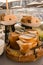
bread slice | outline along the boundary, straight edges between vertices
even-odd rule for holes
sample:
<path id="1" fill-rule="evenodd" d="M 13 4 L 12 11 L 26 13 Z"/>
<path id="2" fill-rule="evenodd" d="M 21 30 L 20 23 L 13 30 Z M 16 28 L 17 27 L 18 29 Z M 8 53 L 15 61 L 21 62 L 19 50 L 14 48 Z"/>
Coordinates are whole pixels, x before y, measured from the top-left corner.
<path id="1" fill-rule="evenodd" d="M 24 35 L 20 35 L 19 38 L 21 41 L 29 43 L 33 42 L 33 43 L 37 41 L 38 40 L 37 36 L 30 34 L 22 34 Z"/>
<path id="2" fill-rule="evenodd" d="M 22 53 L 26 53 L 30 51 L 30 49 L 38 45 L 37 44 L 36 42 L 34 43 L 25 43 L 19 40 L 17 42 L 18 46 L 19 44 L 20 50 Z"/>

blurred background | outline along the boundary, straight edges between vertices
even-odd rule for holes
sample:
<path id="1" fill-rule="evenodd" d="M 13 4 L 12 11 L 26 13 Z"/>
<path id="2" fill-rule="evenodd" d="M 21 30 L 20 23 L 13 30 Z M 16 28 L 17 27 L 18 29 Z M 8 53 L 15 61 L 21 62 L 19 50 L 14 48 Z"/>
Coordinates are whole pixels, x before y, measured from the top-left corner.
<path id="1" fill-rule="evenodd" d="M 42 5 L 40 7 L 43 7 L 43 0 L 18 0 L 18 1 L 16 0 L 15 1 L 9 3 L 9 8 L 15 7 L 13 6 L 32 7 L 31 5 L 33 5 L 33 4 L 37 6 Z M 6 9 L 6 3 L 0 2 L 0 10 L 1 8 Z M 34 5 L 33 7 L 35 7 Z M 37 4 L 38 4 L 38 5 Z M 29 6 L 30 5 L 30 6 Z"/>
<path id="2" fill-rule="evenodd" d="M 12 2 L 10 2 L 8 3 L 9 7 L 9 9 L 10 13 L 15 14 L 18 18 L 18 19 L 22 18 L 20 17 L 24 15 L 29 15 L 38 16 L 36 17 L 40 18 L 41 21 L 43 21 L 43 0 L 17 0 L 19 1 L 16 0 Z M 0 14 L 5 13 L 6 15 L 6 3 L 4 3 L 0 1 Z M 18 17 L 18 15 L 19 15 L 19 16 Z"/>

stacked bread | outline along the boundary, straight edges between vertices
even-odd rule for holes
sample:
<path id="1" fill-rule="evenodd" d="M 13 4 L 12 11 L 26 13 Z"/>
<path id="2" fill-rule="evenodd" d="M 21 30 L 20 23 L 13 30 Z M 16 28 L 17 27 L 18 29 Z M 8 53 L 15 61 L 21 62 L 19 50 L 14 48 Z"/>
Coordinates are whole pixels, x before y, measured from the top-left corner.
<path id="1" fill-rule="evenodd" d="M 11 59 L 15 61 L 23 62 L 34 61 L 39 58 L 43 56 L 43 49 L 41 44 L 39 40 L 39 34 L 36 30 L 30 29 L 32 30 L 28 29 L 25 29 L 25 31 L 20 33 L 15 32 L 11 32 L 9 36 L 9 43 L 11 43 L 7 46 L 6 51 L 7 56 Z M 24 25 L 34 27 L 36 27 L 40 25 L 40 20 L 38 18 L 31 16 L 23 16 L 22 20 L 21 18 L 21 23 Z M 40 47 L 40 45 L 41 45 L 41 46 Z"/>
<path id="2" fill-rule="evenodd" d="M 23 62 L 34 61 L 39 58 L 43 56 L 43 48 L 40 46 L 41 44 L 39 40 L 39 36 L 37 31 L 34 31 L 30 30 L 26 32 L 21 33 L 23 34 L 18 34 L 14 32 L 11 32 L 9 36 L 9 39 L 10 43 L 6 48 L 6 53 L 9 58 L 15 61 Z"/>
<path id="3" fill-rule="evenodd" d="M 19 36 L 19 40 L 17 42 L 18 46 L 19 44 L 20 50 L 21 52 L 26 54 L 30 51 L 32 51 L 29 49 L 33 49 L 32 48 L 37 46 L 39 44 L 38 41 L 39 43 L 38 34 L 35 33 L 35 30 L 33 35 L 32 31 L 26 34 L 23 34 Z"/>

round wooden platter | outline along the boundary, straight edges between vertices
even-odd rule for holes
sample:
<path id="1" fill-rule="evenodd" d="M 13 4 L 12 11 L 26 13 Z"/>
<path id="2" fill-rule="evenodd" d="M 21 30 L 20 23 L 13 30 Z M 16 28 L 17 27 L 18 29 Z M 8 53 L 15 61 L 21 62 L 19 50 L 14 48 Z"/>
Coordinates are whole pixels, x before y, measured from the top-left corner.
<path id="1" fill-rule="evenodd" d="M 4 21 L 1 22 L 1 24 L 6 25 L 14 25 L 17 21 L 17 17 L 15 15 L 9 14 L 11 15 L 7 15 L 4 17 Z"/>
<path id="2" fill-rule="evenodd" d="M 28 55 L 27 56 L 22 54 L 19 50 L 15 50 L 10 48 L 10 44 L 9 46 L 6 46 L 6 56 L 10 59 L 16 62 L 31 62 L 35 61 L 41 57 L 43 56 L 43 47 L 42 50 L 39 50 L 41 51 L 37 53 L 37 57 L 36 59 L 34 54 Z"/>

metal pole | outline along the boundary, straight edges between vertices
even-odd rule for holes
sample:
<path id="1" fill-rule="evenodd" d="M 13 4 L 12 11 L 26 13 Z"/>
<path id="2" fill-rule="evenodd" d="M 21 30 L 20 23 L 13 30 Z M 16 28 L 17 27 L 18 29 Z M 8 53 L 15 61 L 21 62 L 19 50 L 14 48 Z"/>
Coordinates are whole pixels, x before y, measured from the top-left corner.
<path id="1" fill-rule="evenodd" d="M 6 0 L 6 2 L 7 14 L 9 14 L 8 2 L 8 0 Z"/>
<path id="2" fill-rule="evenodd" d="M 6 7 L 8 11 L 8 0 L 6 0 Z"/>

